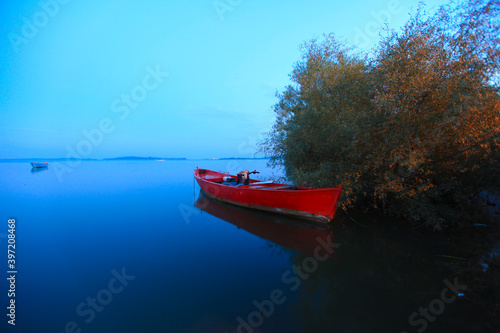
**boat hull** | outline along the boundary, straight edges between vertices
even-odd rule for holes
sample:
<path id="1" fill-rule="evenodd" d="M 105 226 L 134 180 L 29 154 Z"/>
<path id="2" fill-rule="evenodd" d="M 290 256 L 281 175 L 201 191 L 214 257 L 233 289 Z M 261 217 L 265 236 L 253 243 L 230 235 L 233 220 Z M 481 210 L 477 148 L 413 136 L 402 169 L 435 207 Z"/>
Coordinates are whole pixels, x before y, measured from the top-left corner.
<path id="1" fill-rule="evenodd" d="M 48 162 L 31 162 L 32 167 L 35 168 L 47 168 L 48 166 Z"/>
<path id="2" fill-rule="evenodd" d="M 323 223 L 328 223 L 333 219 L 336 210 L 337 202 L 341 192 L 341 188 L 315 189 L 304 187 L 300 187 L 297 189 L 289 189 L 284 185 L 276 183 L 271 183 L 256 185 L 252 185 L 252 183 L 260 183 L 252 179 L 250 185 L 237 187 L 225 185 L 220 183 L 224 176 L 236 177 L 228 174 L 202 169 L 198 169 L 193 173 L 202 191 L 209 197 L 225 202 L 239 206 L 282 214 L 294 216 Z"/>

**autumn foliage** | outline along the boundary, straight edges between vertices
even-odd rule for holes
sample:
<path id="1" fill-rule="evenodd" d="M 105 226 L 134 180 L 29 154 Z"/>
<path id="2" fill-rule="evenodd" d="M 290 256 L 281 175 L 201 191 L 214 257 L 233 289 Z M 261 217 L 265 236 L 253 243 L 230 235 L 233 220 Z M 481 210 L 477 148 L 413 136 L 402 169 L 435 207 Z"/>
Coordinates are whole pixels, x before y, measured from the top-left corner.
<path id="1" fill-rule="evenodd" d="M 420 8 L 400 31 L 386 31 L 380 43 L 370 56 L 362 54 L 340 42 L 332 35 L 302 45 L 303 55 L 291 74 L 292 84 L 279 94 L 279 101 L 274 107 L 277 121 L 260 148 L 271 158 L 272 165 L 284 167 L 287 177 L 295 183 L 319 187 L 342 186 L 344 190 L 341 204 L 343 208 L 381 208 L 387 213 L 420 223 L 427 222 L 438 228 L 455 223 L 467 216 L 467 202 L 483 191 L 500 184 L 500 106 L 499 83 L 500 55 L 500 5 L 498 1 L 473 0 L 463 3 L 444 6 L 430 17 Z"/>

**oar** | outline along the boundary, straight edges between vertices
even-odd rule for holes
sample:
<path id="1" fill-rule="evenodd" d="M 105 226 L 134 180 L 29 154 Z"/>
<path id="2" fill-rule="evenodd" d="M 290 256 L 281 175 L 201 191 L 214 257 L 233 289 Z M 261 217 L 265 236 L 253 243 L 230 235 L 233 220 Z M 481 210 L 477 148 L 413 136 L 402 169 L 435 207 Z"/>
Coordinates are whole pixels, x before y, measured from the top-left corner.
<path id="1" fill-rule="evenodd" d="M 264 188 L 264 190 L 281 190 L 292 189 L 296 186 L 292 185 L 282 185 L 284 186 L 280 186 L 268 187 Z"/>
<path id="2" fill-rule="evenodd" d="M 267 180 L 269 181 L 256 182 L 248 184 L 249 185 L 260 185 L 273 183 L 273 180 Z M 239 184 L 239 186 L 243 185 L 244 184 Z"/>

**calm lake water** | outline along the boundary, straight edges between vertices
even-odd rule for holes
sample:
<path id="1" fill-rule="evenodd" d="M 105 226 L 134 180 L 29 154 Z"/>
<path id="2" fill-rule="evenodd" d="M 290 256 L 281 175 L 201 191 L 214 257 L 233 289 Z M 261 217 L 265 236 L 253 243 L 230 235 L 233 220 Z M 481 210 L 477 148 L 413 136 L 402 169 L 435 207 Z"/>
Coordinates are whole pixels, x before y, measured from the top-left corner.
<path id="1" fill-rule="evenodd" d="M 499 230 L 490 226 L 477 226 L 451 234 L 429 233 L 421 228 L 411 230 L 380 217 L 363 214 L 338 215 L 330 229 L 319 229 L 279 216 L 234 208 L 199 196 L 199 187 L 194 185 L 192 173 L 196 166 L 220 171 L 246 169 L 263 171 L 256 179 L 269 179 L 265 160 L 201 161 L 84 161 L 59 179 L 54 166 L 45 171 L 33 172 L 29 163 L 1 163 L 0 277 L 1 332 L 303 332 L 498 332 L 499 299 Z M 8 220 L 15 218 L 15 296 L 10 298 L 7 268 Z M 11 299 L 15 299 L 15 327 L 8 324 L 7 308 Z"/>

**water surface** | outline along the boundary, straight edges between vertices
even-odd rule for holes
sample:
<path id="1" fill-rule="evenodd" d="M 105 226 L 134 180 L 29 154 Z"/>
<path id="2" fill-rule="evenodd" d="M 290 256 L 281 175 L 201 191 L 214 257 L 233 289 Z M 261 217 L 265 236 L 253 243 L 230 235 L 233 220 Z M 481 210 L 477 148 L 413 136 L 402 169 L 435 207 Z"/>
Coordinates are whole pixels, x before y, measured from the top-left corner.
<path id="1" fill-rule="evenodd" d="M 268 171 L 263 160 L 203 161 L 84 161 L 60 179 L 52 164 L 48 170 L 33 172 L 28 163 L 1 163 L 3 176 L 0 180 L 2 226 L 0 230 L 1 263 L 0 302 L 3 313 L 0 325 L 2 332 L 153 332 L 415 332 L 496 332 L 495 312 L 498 308 L 498 232 L 492 227 L 478 227 L 460 233 L 430 235 L 417 229 L 411 232 L 380 217 L 366 215 L 338 216 L 331 228 L 318 228 L 276 215 L 237 208 L 200 197 L 198 186 L 194 184 L 192 173 L 196 166 L 220 171 L 245 169 L 265 171 L 258 178 L 266 180 L 275 175 Z M 16 327 L 7 324 L 7 221 L 10 217 L 16 219 Z M 459 286 L 458 292 L 450 291 L 449 283 Z"/>

